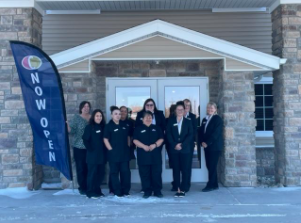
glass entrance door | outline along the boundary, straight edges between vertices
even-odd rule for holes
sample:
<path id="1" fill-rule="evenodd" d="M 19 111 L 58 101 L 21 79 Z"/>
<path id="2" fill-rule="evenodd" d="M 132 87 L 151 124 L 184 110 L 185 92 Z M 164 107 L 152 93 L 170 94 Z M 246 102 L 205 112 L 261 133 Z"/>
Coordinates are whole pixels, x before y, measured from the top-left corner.
<path id="1" fill-rule="evenodd" d="M 209 101 L 208 78 L 205 77 L 195 78 L 183 78 L 114 78 L 106 78 L 107 85 L 106 106 L 106 112 L 107 120 L 110 120 L 110 105 L 127 106 L 132 111 L 131 118 L 135 120 L 138 111 L 142 109 L 144 101 L 148 98 L 153 98 L 156 103 L 159 110 L 163 110 L 166 117 L 169 117 L 169 109 L 170 105 L 187 98 L 192 102 L 192 113 L 193 113 L 202 118 L 206 115 L 206 105 Z M 203 149 L 199 148 L 196 146 L 194 151 L 192 173 L 192 182 L 206 182 L 208 178 L 208 174 L 206 169 Z M 169 159 L 164 147 L 162 152 L 163 162 L 163 169 L 162 178 L 163 182 L 172 182 L 172 171 L 169 167 L 168 163 Z M 140 182 L 138 167 L 136 160 L 132 160 L 130 164 L 132 178 L 132 182 Z M 199 115 L 198 108 L 200 105 L 200 113 Z"/>

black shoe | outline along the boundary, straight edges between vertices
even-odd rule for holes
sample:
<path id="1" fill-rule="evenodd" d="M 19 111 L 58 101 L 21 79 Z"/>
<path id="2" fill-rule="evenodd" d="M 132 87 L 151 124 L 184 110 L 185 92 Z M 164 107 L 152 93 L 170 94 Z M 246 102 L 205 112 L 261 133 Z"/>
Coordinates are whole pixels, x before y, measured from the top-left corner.
<path id="1" fill-rule="evenodd" d="M 101 192 L 97 194 L 100 196 L 98 197 L 105 197 L 105 195 Z"/>
<path id="2" fill-rule="evenodd" d="M 163 198 L 163 194 L 161 192 L 157 192 L 153 194 L 155 195 L 154 196 L 158 198 Z"/>
<path id="3" fill-rule="evenodd" d="M 82 196 L 86 196 L 86 191 L 82 190 L 79 190 L 79 194 Z"/>
<path id="4" fill-rule="evenodd" d="M 178 197 L 181 198 L 185 197 L 185 192 L 181 192 L 183 191 L 180 192 Z"/>
<path id="5" fill-rule="evenodd" d="M 174 196 L 175 198 L 179 198 L 180 194 L 180 192 L 177 192 Z"/>
<path id="6" fill-rule="evenodd" d="M 151 196 L 151 193 L 144 193 L 143 198 L 147 199 L 148 198 Z"/>
<path id="7" fill-rule="evenodd" d="M 117 198 L 122 198 L 124 196 L 120 194 L 115 194 L 114 197 Z"/>
<path id="8" fill-rule="evenodd" d="M 202 192 L 208 192 L 220 189 L 217 187 L 213 188 L 209 187 L 204 187 L 206 188 L 202 189 Z"/>
<path id="9" fill-rule="evenodd" d="M 98 195 L 94 195 L 88 198 L 92 199 L 99 199 L 101 197 Z"/>
<path id="10" fill-rule="evenodd" d="M 123 196 L 125 197 L 129 197 L 132 196 L 128 193 L 124 193 Z"/>

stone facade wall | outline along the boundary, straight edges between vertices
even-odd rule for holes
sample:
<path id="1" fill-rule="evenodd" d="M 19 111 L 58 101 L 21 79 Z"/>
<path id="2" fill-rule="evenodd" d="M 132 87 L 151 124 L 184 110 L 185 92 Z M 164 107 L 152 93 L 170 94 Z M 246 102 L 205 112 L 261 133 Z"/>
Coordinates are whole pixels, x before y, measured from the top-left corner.
<path id="1" fill-rule="evenodd" d="M 9 44 L 9 40 L 18 40 L 32 43 L 41 47 L 41 37 L 42 31 L 41 27 L 42 19 L 41 15 L 34 9 L 30 8 L 0 8 L 1 25 L 0 26 L 0 188 L 27 186 L 29 189 L 38 188 L 42 179 L 42 167 L 35 165 L 32 150 L 33 146 L 32 139 L 32 134 L 24 108 L 18 76 L 10 48 Z"/>
<path id="2" fill-rule="evenodd" d="M 300 35 L 301 25 L 301 5 L 292 4 L 290 5 L 282 5 L 272 12 L 273 34 L 273 54 L 282 58 L 287 58 L 287 63 L 282 66 L 281 69 L 273 73 L 274 81 L 273 87 L 274 97 L 274 131 L 275 145 L 276 167 L 276 182 L 287 186 L 292 185 L 301 185 L 301 39 Z"/>
<path id="3" fill-rule="evenodd" d="M 254 111 L 255 111 L 255 98 L 253 78 L 253 72 L 227 72 L 223 70 L 223 65 L 220 64 L 220 83 L 219 92 L 220 90 L 218 105 L 220 114 L 224 121 L 224 144 L 225 142 L 224 153 L 221 158 L 219 169 L 221 182 L 226 186 L 256 186 L 257 184 L 255 140 L 255 129 L 256 123 Z"/>
<path id="4" fill-rule="evenodd" d="M 275 156 L 274 149 L 273 147 L 271 148 L 256 148 L 256 153 L 257 171 L 257 175 L 258 181 L 257 181 L 259 185 L 266 185 L 270 186 L 275 185 Z"/>

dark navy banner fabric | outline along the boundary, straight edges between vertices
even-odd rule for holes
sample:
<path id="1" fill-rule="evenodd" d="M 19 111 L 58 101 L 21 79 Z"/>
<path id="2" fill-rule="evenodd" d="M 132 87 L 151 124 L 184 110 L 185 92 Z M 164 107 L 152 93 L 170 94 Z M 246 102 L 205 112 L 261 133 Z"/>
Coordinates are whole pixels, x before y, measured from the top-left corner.
<path id="1" fill-rule="evenodd" d="M 69 142 L 67 132 L 65 107 L 60 77 L 54 64 L 47 54 L 38 48 L 30 44 L 17 41 L 11 41 L 10 43 L 19 76 L 25 107 L 30 124 L 32 128 L 35 155 L 37 164 L 51 166 L 57 168 L 67 179 L 72 180 L 72 174 L 70 160 Z"/>

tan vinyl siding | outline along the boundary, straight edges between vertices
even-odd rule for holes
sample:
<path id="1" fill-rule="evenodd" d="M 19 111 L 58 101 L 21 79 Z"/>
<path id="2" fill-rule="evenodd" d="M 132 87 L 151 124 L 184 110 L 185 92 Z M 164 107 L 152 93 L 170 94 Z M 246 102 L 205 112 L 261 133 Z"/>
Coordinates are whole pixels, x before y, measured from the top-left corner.
<path id="1" fill-rule="evenodd" d="M 235 60 L 228 58 L 226 58 L 226 69 L 229 70 L 264 70 L 260 68 L 243 62 Z"/>
<path id="2" fill-rule="evenodd" d="M 256 50 L 271 54 L 271 35 L 272 31 L 271 22 L 271 15 L 268 13 L 215 13 L 200 11 L 147 11 L 145 12 L 104 12 L 99 15 L 47 15 L 43 17 L 43 36 L 42 41 L 43 49 L 50 55 L 79 45 L 84 43 L 110 35 L 147 22 L 159 19 L 218 38 L 233 42 Z"/>
<path id="3" fill-rule="evenodd" d="M 99 56 L 92 59 L 103 58 L 110 58 L 114 59 L 121 58 L 119 59 L 126 58 L 180 58 L 205 57 L 217 57 L 221 58 L 221 56 L 202 50 L 196 48 L 191 46 L 174 41 L 161 37 L 154 37 L 147 40 L 136 43 L 122 48 L 109 53 L 104 54 Z"/>
<path id="4" fill-rule="evenodd" d="M 89 60 L 86 60 L 75 64 L 73 64 L 67 67 L 59 69 L 59 72 L 63 73 L 66 72 L 72 72 L 74 71 L 79 72 L 77 71 L 82 72 L 89 72 Z"/>

